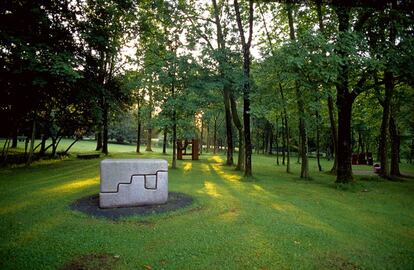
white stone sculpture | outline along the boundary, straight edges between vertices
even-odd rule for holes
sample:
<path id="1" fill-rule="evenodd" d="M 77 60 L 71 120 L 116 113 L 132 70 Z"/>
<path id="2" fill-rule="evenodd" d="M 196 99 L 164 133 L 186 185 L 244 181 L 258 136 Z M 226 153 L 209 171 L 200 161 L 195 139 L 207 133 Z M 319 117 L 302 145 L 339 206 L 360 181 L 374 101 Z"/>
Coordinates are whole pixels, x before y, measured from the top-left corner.
<path id="1" fill-rule="evenodd" d="M 166 160 L 152 159 L 107 159 L 102 161 L 100 165 L 101 177 L 99 203 L 101 208 L 109 208 L 148 205 L 161 204 L 166 203 L 168 198 L 168 164 Z"/>

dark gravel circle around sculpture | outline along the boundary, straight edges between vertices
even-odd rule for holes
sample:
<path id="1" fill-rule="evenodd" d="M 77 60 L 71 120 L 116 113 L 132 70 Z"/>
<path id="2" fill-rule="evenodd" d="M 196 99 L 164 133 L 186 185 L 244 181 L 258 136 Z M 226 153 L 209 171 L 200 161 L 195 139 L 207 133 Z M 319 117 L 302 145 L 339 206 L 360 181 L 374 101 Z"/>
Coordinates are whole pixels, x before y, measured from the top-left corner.
<path id="1" fill-rule="evenodd" d="M 176 192 L 169 192 L 168 199 L 167 203 L 160 205 L 153 205 L 132 207 L 112 208 L 108 209 L 104 209 L 99 207 L 99 194 L 96 194 L 81 198 L 72 203 L 70 206 L 71 210 L 76 210 L 87 214 L 94 217 L 103 217 L 109 219 L 116 220 L 125 217 L 136 215 L 141 215 L 141 216 L 175 211 L 175 210 L 186 207 L 192 204 L 193 198 L 187 194 Z"/>

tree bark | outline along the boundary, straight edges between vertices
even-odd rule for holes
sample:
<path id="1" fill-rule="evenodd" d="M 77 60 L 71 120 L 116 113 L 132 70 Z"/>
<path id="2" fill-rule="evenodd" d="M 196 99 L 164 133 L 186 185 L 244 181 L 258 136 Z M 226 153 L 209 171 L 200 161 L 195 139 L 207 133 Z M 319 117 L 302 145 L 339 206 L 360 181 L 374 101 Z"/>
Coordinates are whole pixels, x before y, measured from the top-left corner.
<path id="1" fill-rule="evenodd" d="M 223 90 L 225 113 L 226 138 L 227 142 L 226 161 L 226 165 L 230 166 L 234 164 L 233 157 L 233 153 L 234 149 L 233 142 L 232 121 L 231 111 L 230 106 L 230 90 L 225 86 Z"/>
<path id="2" fill-rule="evenodd" d="M 99 130 L 96 134 L 96 139 L 97 145 L 95 150 L 98 151 L 100 151 L 102 148 L 102 136 L 101 127 L 99 127 L 100 131 Z"/>
<path id="3" fill-rule="evenodd" d="M 236 166 L 236 170 L 243 170 L 244 168 L 244 145 L 243 143 L 244 141 L 243 126 L 238 114 L 237 109 L 236 102 L 233 94 L 231 92 L 230 94 L 230 101 L 231 113 L 234 125 L 235 125 L 238 131 L 238 148 L 239 148 L 237 165 Z"/>
<path id="4" fill-rule="evenodd" d="M 277 165 L 281 164 L 279 162 L 279 136 L 278 123 L 278 119 L 276 119 L 275 132 L 275 136 L 276 152 L 276 157 Z"/>
<path id="5" fill-rule="evenodd" d="M 345 62 L 339 65 L 338 76 L 336 86 L 337 94 L 338 122 L 338 130 L 342 131 L 338 133 L 337 156 L 338 163 L 337 166 L 337 174 L 336 183 L 348 183 L 353 181 L 351 158 L 352 154 L 351 127 L 351 120 L 353 99 L 350 94 L 348 86 L 349 78 L 349 68 L 347 63 Z M 350 10 L 345 7 L 335 7 L 335 11 L 339 20 L 339 24 L 338 28 L 339 32 L 339 39 L 337 43 L 343 42 L 343 36 L 348 32 L 349 28 Z M 348 56 L 346 51 L 340 48 L 336 49 L 338 54 L 342 59 L 346 59 Z"/>
<path id="6" fill-rule="evenodd" d="M 379 153 L 381 168 L 380 174 L 382 177 L 389 178 L 388 149 L 389 127 L 390 116 L 390 112 L 391 100 L 394 87 L 393 78 L 393 74 L 389 71 L 384 72 L 385 96 L 383 102 L 383 112 L 381 125 L 380 132 L 379 149 Z"/>
<path id="7" fill-rule="evenodd" d="M 167 137 L 167 128 L 164 128 L 163 137 L 163 152 L 161 153 L 166 154 Z"/>
<path id="8" fill-rule="evenodd" d="M 316 127 L 316 152 L 317 158 L 318 170 L 321 171 L 322 171 L 322 169 L 320 161 L 320 116 L 318 111 L 316 111 L 316 118 L 317 122 Z"/>
<path id="9" fill-rule="evenodd" d="M 238 1 L 234 0 L 234 6 L 236 15 L 236 19 L 240 35 L 243 52 L 243 73 L 244 77 L 243 84 L 243 112 L 244 134 L 244 148 L 245 150 L 244 175 L 248 177 L 252 176 L 252 146 L 251 142 L 250 119 L 250 61 L 251 63 L 250 54 L 250 50 L 252 38 L 253 28 L 253 0 L 249 0 L 249 27 L 248 38 L 247 43 L 244 36 L 244 30 L 242 25 L 242 21 L 240 13 L 240 9 Z"/>
<path id="10" fill-rule="evenodd" d="M 34 117 L 33 121 L 32 130 L 30 146 L 28 158 L 26 164 L 26 165 L 30 165 L 32 161 L 34 152 L 33 150 L 34 148 L 36 128 L 36 117 Z"/>
<path id="11" fill-rule="evenodd" d="M 214 147 L 213 150 L 213 154 L 216 154 L 218 149 L 216 148 L 218 148 L 217 141 L 217 117 L 214 118 L 214 123 L 213 138 Z"/>
<path id="12" fill-rule="evenodd" d="M 14 132 L 12 139 L 12 143 L 10 148 L 17 148 L 18 140 L 18 132 L 17 128 Z"/>
<path id="13" fill-rule="evenodd" d="M 140 99 L 138 96 L 137 103 L 137 138 L 136 149 L 136 153 L 140 153 L 140 149 L 141 135 L 141 112 Z"/>
<path id="14" fill-rule="evenodd" d="M 398 130 L 394 117 L 390 116 L 389 130 L 391 141 L 391 164 L 390 175 L 395 177 L 396 176 L 401 176 L 399 165 L 400 142 L 400 139 Z"/>
<path id="15" fill-rule="evenodd" d="M 103 127 L 102 146 L 102 153 L 105 153 L 103 154 L 108 155 L 108 112 L 109 109 L 107 104 L 104 104 L 103 109 Z"/>
<path id="16" fill-rule="evenodd" d="M 290 173 L 290 135 L 288 117 L 286 106 L 286 101 L 285 101 L 283 88 L 280 82 L 279 85 L 279 86 L 281 98 L 284 105 L 283 108 L 283 115 L 285 128 L 285 132 L 286 152 L 286 172 L 289 173 Z M 283 165 L 284 163 L 285 157 L 284 159 L 283 157 Z"/>
<path id="17" fill-rule="evenodd" d="M 328 100 L 328 112 L 329 116 L 331 133 L 333 148 L 334 163 L 330 171 L 332 173 L 336 174 L 337 170 L 337 166 L 338 162 L 337 155 L 338 135 L 336 121 L 334 114 L 334 106 L 333 99 L 331 95 L 329 95 Z"/>
<path id="18" fill-rule="evenodd" d="M 305 120 L 305 114 L 304 103 L 301 91 L 297 81 L 295 83 L 295 90 L 298 108 L 299 118 L 299 123 L 300 145 L 301 169 L 300 177 L 302 178 L 309 179 L 308 153 L 308 145 L 307 132 Z M 296 41 L 295 33 L 292 8 L 291 4 L 287 4 L 288 17 L 288 21 L 290 33 L 290 37 L 291 41 Z"/>
<path id="19" fill-rule="evenodd" d="M 148 122 L 148 128 L 147 133 L 148 131 L 147 137 L 146 152 L 152 152 L 152 116 L 153 98 L 152 91 L 150 88 L 149 95 L 149 103 Z"/>

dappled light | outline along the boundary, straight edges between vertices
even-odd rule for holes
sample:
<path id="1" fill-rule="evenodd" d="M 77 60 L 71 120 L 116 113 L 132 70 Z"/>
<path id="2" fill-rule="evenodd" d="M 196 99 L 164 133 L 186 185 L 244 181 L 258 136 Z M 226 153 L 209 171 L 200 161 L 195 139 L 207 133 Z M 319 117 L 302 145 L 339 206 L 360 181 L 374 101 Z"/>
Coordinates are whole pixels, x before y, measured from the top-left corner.
<path id="1" fill-rule="evenodd" d="M 94 178 L 89 178 L 81 180 L 78 180 L 58 186 L 53 188 L 47 189 L 40 191 L 43 193 L 62 193 L 75 192 L 81 189 L 86 188 L 90 186 L 99 184 L 99 177 L 92 177 Z"/>
<path id="2" fill-rule="evenodd" d="M 183 168 L 185 172 L 187 172 L 191 171 L 192 167 L 192 163 L 190 162 L 185 162 L 187 163 L 183 163 Z"/>
<path id="3" fill-rule="evenodd" d="M 224 161 L 220 156 L 216 155 L 215 155 L 211 157 L 207 160 L 215 162 L 216 163 L 222 163 Z"/>
<path id="4" fill-rule="evenodd" d="M 210 196 L 214 198 L 217 198 L 223 196 L 218 192 L 218 188 L 216 184 L 210 181 L 205 181 L 203 191 Z"/>
<path id="5" fill-rule="evenodd" d="M 217 163 L 213 163 L 215 164 L 210 165 L 213 170 L 224 180 L 232 182 L 237 182 L 241 180 L 243 178 L 236 172 L 232 172 L 232 173 L 224 171 L 222 165 Z"/>

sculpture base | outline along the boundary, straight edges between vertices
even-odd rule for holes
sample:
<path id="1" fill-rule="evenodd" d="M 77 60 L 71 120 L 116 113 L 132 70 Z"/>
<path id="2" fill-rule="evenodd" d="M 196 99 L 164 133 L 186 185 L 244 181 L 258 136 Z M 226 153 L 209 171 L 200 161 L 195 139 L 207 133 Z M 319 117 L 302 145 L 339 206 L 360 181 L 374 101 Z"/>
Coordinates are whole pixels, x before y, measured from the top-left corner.
<path id="1" fill-rule="evenodd" d="M 137 215 L 142 216 L 160 213 L 165 213 L 174 211 L 183 208 L 187 207 L 191 205 L 193 201 L 192 197 L 186 194 L 177 192 L 168 192 L 168 200 L 164 204 L 156 205 L 149 205 L 132 207 L 110 208 L 103 208 L 99 207 L 99 194 L 91 195 L 80 199 L 72 203 L 69 207 L 73 210 L 76 210 L 84 213 L 90 216 L 97 217 L 101 217 L 113 220 L 117 220 L 121 218 Z"/>

